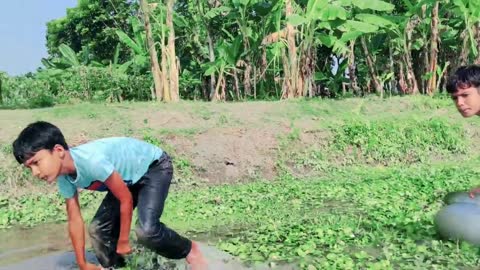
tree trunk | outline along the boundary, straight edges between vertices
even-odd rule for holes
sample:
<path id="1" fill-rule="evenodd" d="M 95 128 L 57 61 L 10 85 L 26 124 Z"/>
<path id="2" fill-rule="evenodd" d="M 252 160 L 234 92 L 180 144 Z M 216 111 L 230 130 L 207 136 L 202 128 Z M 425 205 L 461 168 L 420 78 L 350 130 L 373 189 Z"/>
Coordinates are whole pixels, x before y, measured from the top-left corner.
<path id="1" fill-rule="evenodd" d="M 157 53 L 155 48 L 155 44 L 153 40 L 150 22 L 149 15 L 149 9 L 146 0 L 140 0 L 140 5 L 143 17 L 146 35 L 147 43 L 148 48 L 150 57 L 151 69 L 155 87 L 155 92 L 157 101 L 163 100 L 162 89 L 163 89 L 163 85 L 161 77 L 162 73 L 159 66 Z"/>
<path id="2" fill-rule="evenodd" d="M 361 42 L 366 59 L 367 64 L 372 81 L 374 85 L 375 91 L 380 94 L 381 97 L 383 97 L 383 87 L 377 76 L 374 63 L 368 49 L 365 39 L 366 38 L 362 36 L 361 38 Z"/>
<path id="3" fill-rule="evenodd" d="M 441 88 L 442 78 L 444 79 L 442 80 L 446 80 L 448 79 L 447 76 L 444 76 L 448 73 L 446 71 L 448 70 L 449 62 L 447 62 L 446 61 L 445 66 L 442 70 L 442 73 L 438 75 L 436 89 L 440 91 L 444 88 Z"/>
<path id="4" fill-rule="evenodd" d="M 244 84 L 245 97 L 247 98 L 251 96 L 252 95 L 251 88 L 251 77 L 252 67 L 249 63 L 245 63 L 244 78 L 243 84 Z"/>
<path id="5" fill-rule="evenodd" d="M 176 54 L 175 49 L 175 33 L 173 23 L 173 12 L 174 0 L 168 0 L 167 3 L 166 20 L 166 24 L 168 31 L 168 49 L 167 47 L 168 54 L 169 82 L 170 80 L 169 89 L 170 93 L 171 101 L 179 101 L 179 78 Z"/>
<path id="6" fill-rule="evenodd" d="M 216 87 L 214 91 L 213 96 L 211 99 L 213 101 L 224 100 L 224 95 L 222 99 L 222 97 L 219 92 L 221 86 L 224 85 L 224 68 L 223 65 L 220 69 L 219 75 Z"/>
<path id="7" fill-rule="evenodd" d="M 418 85 L 414 71 L 412 62 L 411 51 L 411 37 L 414 30 L 416 26 L 420 21 L 417 16 L 417 18 L 413 18 L 408 22 L 405 30 L 404 45 L 404 58 L 406 65 L 406 71 L 407 81 L 410 93 L 414 94 L 418 94 Z"/>
<path id="8" fill-rule="evenodd" d="M 439 7 L 439 3 L 437 0 L 434 7 L 432 11 L 431 26 L 431 34 L 430 59 L 430 63 L 429 72 L 432 74 L 428 82 L 427 88 L 427 92 L 429 95 L 433 95 L 437 84 L 437 67 L 438 45 L 438 41 L 439 35 L 438 28 L 439 20 L 438 15 Z"/>
<path id="9" fill-rule="evenodd" d="M 171 101 L 170 84 L 169 76 L 168 61 L 168 53 L 167 46 L 165 43 L 167 39 L 166 36 L 166 25 L 163 21 L 158 24 L 160 28 L 160 37 L 161 65 L 162 72 L 161 77 L 162 82 L 163 86 L 162 92 L 163 94 L 163 100 L 166 101 Z"/>
<path id="10" fill-rule="evenodd" d="M 283 61 L 284 65 L 284 82 L 283 89 L 282 98 L 294 98 L 298 90 L 298 74 L 299 74 L 297 58 L 297 48 L 295 42 L 295 30 L 292 24 L 287 23 L 286 27 L 287 51 L 287 55 L 285 60 Z M 291 4 L 291 0 L 286 0 L 285 7 L 285 16 L 288 17 L 293 13 L 293 9 Z"/>
<path id="11" fill-rule="evenodd" d="M 395 74 L 394 60 L 393 57 L 393 47 L 391 46 L 389 46 L 389 66 L 391 74 Z M 389 84 L 390 96 L 392 92 L 395 88 L 395 92 L 397 92 L 397 84 L 395 78 L 395 76 L 394 75 L 392 79 L 390 79 Z"/>
<path id="12" fill-rule="evenodd" d="M 207 39 L 209 51 L 209 59 L 211 63 L 215 62 L 215 56 L 213 44 L 213 41 L 209 30 L 208 29 L 206 30 L 207 34 Z M 215 88 L 216 82 L 216 78 L 214 73 L 212 73 L 210 77 L 210 100 L 214 100 L 216 97 L 215 92 L 216 94 L 216 86 Z"/>
<path id="13" fill-rule="evenodd" d="M 211 35 L 208 22 L 205 18 L 205 13 L 203 3 L 204 5 L 205 1 L 196 1 L 195 3 L 197 6 L 201 19 L 200 19 L 203 24 L 205 28 L 206 34 L 206 38 L 208 46 L 209 57 L 209 61 L 213 63 L 215 61 L 215 57 L 213 41 L 212 35 Z M 209 87 L 208 95 L 205 96 L 207 100 L 213 100 L 215 93 L 216 84 L 216 80 L 215 73 L 210 74 Z"/>
<path id="14" fill-rule="evenodd" d="M 348 68 L 350 83 L 350 87 L 354 93 L 354 94 L 358 94 L 359 90 L 358 83 L 358 79 L 356 73 L 355 54 L 355 50 L 354 52 L 355 46 L 355 40 L 351 40 L 353 41 L 350 41 L 350 50 L 348 60 Z"/>
<path id="15" fill-rule="evenodd" d="M 240 88 L 239 84 L 238 73 L 236 68 L 233 69 L 234 86 L 237 100 L 240 100 Z"/>
<path id="16" fill-rule="evenodd" d="M 405 94 L 406 94 L 409 92 L 407 83 L 406 83 L 404 71 L 404 66 L 402 60 L 401 60 L 397 63 L 399 63 L 399 80 L 398 78 L 399 88 L 400 88 L 402 93 Z"/>
<path id="17" fill-rule="evenodd" d="M 480 22 L 478 22 L 474 25 L 475 41 L 476 39 L 477 49 L 477 54 L 476 58 L 474 62 L 475 64 L 480 65 Z"/>
<path id="18" fill-rule="evenodd" d="M 462 66 L 467 64 L 469 56 L 469 50 L 470 50 L 468 38 L 468 30 L 466 29 L 460 34 L 460 38 L 462 41 L 462 50 L 460 54 L 460 59 L 459 57 L 460 63 L 458 64 Z"/>
<path id="19" fill-rule="evenodd" d="M 420 75 L 421 78 L 423 74 L 427 74 L 430 71 L 431 67 L 431 63 L 429 60 L 429 46 L 427 46 L 428 42 L 428 38 L 427 35 L 429 34 L 422 32 L 422 37 L 424 45 L 423 47 L 423 51 L 421 57 L 418 57 L 423 59 L 423 68 L 424 69 L 419 72 L 417 70 L 416 75 Z M 429 93 L 429 82 L 425 82 L 422 78 L 422 80 L 420 80 L 420 91 L 423 93 Z M 425 21 L 427 16 L 426 15 L 427 4 L 423 4 L 422 7 L 422 20 Z M 432 19 L 432 27 L 433 25 L 433 17 Z M 418 67 L 420 67 L 420 63 L 418 63 Z"/>

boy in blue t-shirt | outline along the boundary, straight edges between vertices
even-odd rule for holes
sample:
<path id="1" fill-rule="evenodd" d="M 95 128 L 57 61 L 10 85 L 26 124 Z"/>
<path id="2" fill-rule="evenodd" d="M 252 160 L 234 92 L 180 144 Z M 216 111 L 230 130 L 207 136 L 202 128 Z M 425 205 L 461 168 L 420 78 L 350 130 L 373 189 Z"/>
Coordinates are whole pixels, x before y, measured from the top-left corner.
<path id="1" fill-rule="evenodd" d="M 138 210 L 138 222 L 136 233 L 139 242 L 162 256 L 173 259 L 185 258 L 193 269 L 205 269 L 206 263 L 197 243 L 181 236 L 161 223 L 160 219 L 173 174 L 172 162 L 168 155 L 159 148 L 148 143 L 131 138 L 118 137 L 101 139 L 74 147 L 69 148 L 60 129 L 48 122 L 38 121 L 27 126 L 13 143 L 13 152 L 17 161 L 31 169 L 33 175 L 49 183 L 57 182 L 59 193 L 65 198 L 68 217 L 68 230 L 80 270 L 103 269 L 85 261 L 85 241 L 84 224 L 79 205 L 77 188 L 100 191 L 108 191 L 96 213 L 88 230 L 96 256 L 104 268 L 125 266 L 124 255 L 130 253 L 129 235 L 133 210 L 136 206 Z"/>

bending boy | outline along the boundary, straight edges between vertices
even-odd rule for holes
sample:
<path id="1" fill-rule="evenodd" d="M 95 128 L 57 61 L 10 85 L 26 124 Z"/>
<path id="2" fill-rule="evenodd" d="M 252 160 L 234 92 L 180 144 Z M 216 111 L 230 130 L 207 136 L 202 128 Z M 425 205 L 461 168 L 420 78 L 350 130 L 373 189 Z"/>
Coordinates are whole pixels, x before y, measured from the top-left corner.
<path id="1" fill-rule="evenodd" d="M 139 242 L 148 248 L 165 257 L 173 259 L 186 259 L 193 269 L 205 269 L 206 263 L 197 243 L 185 238 L 161 223 L 160 219 L 173 175 L 173 169 L 170 157 L 161 149 L 148 143 L 132 138 L 118 137 L 101 139 L 74 147 L 69 148 L 60 129 L 50 123 L 39 121 L 27 126 L 13 143 L 13 150 L 16 160 L 30 169 L 33 175 L 49 183 L 57 182 L 59 193 L 65 198 L 68 217 L 68 230 L 80 270 L 101 269 L 100 267 L 86 262 L 85 255 L 85 241 L 84 224 L 78 199 L 78 188 L 99 191 L 106 191 L 107 193 L 96 213 L 88 230 L 97 259 L 104 268 L 125 266 L 124 256 L 132 251 L 129 240 L 133 208 L 138 207 L 138 223 L 136 234 Z"/>

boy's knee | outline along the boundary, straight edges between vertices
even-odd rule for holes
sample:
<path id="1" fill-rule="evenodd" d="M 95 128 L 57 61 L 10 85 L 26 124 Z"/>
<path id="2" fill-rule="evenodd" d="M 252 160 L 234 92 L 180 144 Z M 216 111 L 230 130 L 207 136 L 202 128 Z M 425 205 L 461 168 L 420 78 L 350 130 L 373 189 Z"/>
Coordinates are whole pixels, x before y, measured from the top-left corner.
<path id="1" fill-rule="evenodd" d="M 142 225 L 137 226 L 136 230 L 135 230 L 137 238 L 139 242 L 148 243 L 152 241 L 154 239 L 161 239 L 164 231 L 165 230 L 165 226 L 161 223 L 160 224 L 156 224 Z"/>
<path id="2" fill-rule="evenodd" d="M 161 222 L 156 224 L 137 226 L 136 231 L 137 238 L 139 243 L 161 255 L 167 258 L 172 259 L 181 259 L 186 257 L 189 253 L 191 249 L 191 242 L 190 240 L 179 235 L 174 231 L 171 230 L 162 223 Z"/>

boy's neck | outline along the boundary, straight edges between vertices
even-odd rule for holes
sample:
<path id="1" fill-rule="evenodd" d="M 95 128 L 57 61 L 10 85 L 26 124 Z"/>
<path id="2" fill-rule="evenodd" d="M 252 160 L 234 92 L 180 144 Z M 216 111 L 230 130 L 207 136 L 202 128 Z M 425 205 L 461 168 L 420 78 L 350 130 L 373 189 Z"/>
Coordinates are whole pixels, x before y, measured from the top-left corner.
<path id="1" fill-rule="evenodd" d="M 74 161 L 70 153 L 71 152 L 67 150 L 66 152 L 65 150 L 65 156 L 63 160 L 62 161 L 62 168 L 60 174 L 63 175 L 76 175 L 76 170 L 75 166 Z"/>

